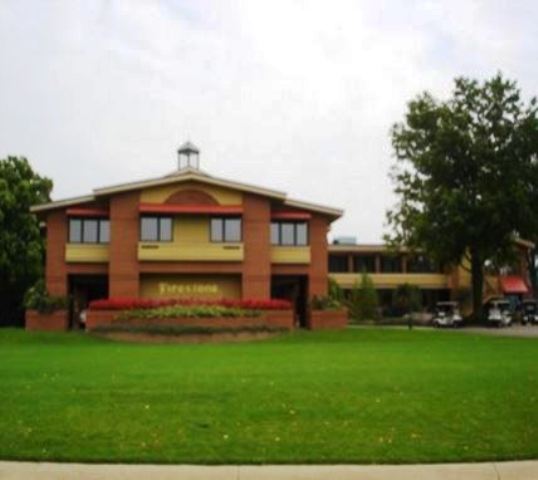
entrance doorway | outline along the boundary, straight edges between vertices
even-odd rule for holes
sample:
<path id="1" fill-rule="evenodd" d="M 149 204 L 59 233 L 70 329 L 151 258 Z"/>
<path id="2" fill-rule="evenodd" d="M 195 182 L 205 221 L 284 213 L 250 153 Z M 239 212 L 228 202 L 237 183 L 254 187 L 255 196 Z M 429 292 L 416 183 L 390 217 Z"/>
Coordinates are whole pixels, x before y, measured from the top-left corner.
<path id="1" fill-rule="evenodd" d="M 294 307 L 296 325 L 305 328 L 307 327 L 308 299 L 307 295 L 308 289 L 308 279 L 306 275 L 274 275 L 271 279 L 271 298 L 283 299 L 291 302 Z"/>
<path id="2" fill-rule="evenodd" d="M 103 299 L 108 297 L 108 277 L 105 275 L 69 275 L 69 295 L 71 300 L 69 310 L 69 325 L 70 329 L 84 329 L 84 313 L 87 309 L 90 302 L 94 300 Z"/>

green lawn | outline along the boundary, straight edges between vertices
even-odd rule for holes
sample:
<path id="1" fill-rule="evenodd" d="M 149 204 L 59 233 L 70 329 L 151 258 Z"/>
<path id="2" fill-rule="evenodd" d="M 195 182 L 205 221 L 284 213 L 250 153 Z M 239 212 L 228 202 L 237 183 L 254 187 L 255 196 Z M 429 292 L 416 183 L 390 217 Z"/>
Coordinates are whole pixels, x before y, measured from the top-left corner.
<path id="1" fill-rule="evenodd" d="M 95 339 L 81 334 L 49 334 L 0 329 L 0 458 L 75 461 L 212 463 L 259 463 L 424 462 L 538 458 L 538 339 L 488 337 L 450 332 L 364 328 L 337 332 L 300 332 L 267 341 L 238 344 L 174 345 L 133 345 Z"/>

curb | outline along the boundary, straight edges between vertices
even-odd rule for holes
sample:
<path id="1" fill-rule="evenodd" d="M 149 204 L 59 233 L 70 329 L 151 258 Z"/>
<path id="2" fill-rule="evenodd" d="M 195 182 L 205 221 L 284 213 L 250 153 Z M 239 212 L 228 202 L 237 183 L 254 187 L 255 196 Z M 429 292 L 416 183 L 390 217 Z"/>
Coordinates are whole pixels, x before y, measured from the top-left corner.
<path id="1" fill-rule="evenodd" d="M 330 479 L 345 480 L 379 480 L 387 478 L 405 480 L 525 480 L 538 479 L 538 460 L 527 461 L 449 464 L 400 465 L 267 465 L 260 466 L 238 465 L 232 466 L 164 465 L 97 464 L 13 462 L 0 461 L 0 480 L 25 480 L 29 479 L 44 480 L 96 480 L 105 478 L 109 480 L 139 480 L 151 478 L 162 480 L 320 480 Z"/>

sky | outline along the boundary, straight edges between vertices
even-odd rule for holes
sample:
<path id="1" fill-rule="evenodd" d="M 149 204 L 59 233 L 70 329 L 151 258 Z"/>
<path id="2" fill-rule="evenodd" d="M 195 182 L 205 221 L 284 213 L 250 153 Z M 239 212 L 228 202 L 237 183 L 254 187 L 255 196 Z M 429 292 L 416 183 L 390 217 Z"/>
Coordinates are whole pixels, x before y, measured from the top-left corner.
<path id="1" fill-rule="evenodd" d="M 397 202 L 388 174 L 394 161 L 390 140 L 390 126 L 403 119 L 407 102 L 425 89 L 441 99 L 449 95 L 456 75 L 485 79 L 500 71 L 518 82 L 526 98 L 538 94 L 538 3 L 534 0 L 472 0 L 282 1 L 172 0 L 152 1 L 80 0 L 48 1 L 0 0 L 0 159 L 13 154 L 27 157 L 36 171 L 54 180 L 53 199 L 87 194 L 97 187 L 164 175 L 177 168 L 176 148 L 188 139 L 200 148 L 201 168 L 209 174 L 288 192 L 290 197 L 345 209 L 345 216 L 332 225 L 331 236 L 355 236 L 360 243 L 379 243 L 386 232 L 385 212 Z"/>

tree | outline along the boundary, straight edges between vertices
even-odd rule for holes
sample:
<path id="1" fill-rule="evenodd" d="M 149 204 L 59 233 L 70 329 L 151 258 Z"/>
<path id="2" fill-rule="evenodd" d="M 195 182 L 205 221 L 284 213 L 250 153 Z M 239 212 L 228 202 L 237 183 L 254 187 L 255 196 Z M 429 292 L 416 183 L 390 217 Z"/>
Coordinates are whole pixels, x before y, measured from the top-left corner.
<path id="1" fill-rule="evenodd" d="M 472 276 L 473 310 L 475 317 L 482 318 L 483 268 L 487 260 L 498 261 L 507 256 L 514 247 L 514 235 L 538 232 L 538 216 L 532 214 L 538 199 L 538 130 L 537 103 L 535 97 L 525 106 L 516 83 L 505 79 L 500 74 L 484 82 L 463 78 L 456 78 L 451 98 L 441 102 L 428 93 L 423 93 L 409 103 L 404 121 L 393 126 L 391 134 L 396 160 L 392 176 L 399 202 L 387 215 L 388 224 L 394 231 L 386 238 L 395 245 L 406 245 L 413 249 L 422 249 L 444 264 L 461 264 L 468 267 Z"/>
<path id="2" fill-rule="evenodd" d="M 349 312 L 351 318 L 356 321 L 373 320 L 377 319 L 378 315 L 378 304 L 379 306 L 377 292 L 371 279 L 367 273 L 362 272 L 360 284 L 357 280 L 353 287 L 348 300 L 347 305 Z"/>
<path id="3" fill-rule="evenodd" d="M 0 159 L 0 325 L 21 324 L 23 311 L 23 298 L 26 290 L 43 274 L 44 243 L 40 233 L 38 221 L 29 211 L 31 205 L 49 201 L 52 184 L 50 180 L 35 173 L 25 158 L 11 156 L 5 159 Z"/>
<path id="4" fill-rule="evenodd" d="M 421 293 L 418 286 L 406 283 L 398 286 L 394 292 L 394 303 L 398 310 L 404 314 L 406 314 L 418 311 L 421 307 Z"/>

